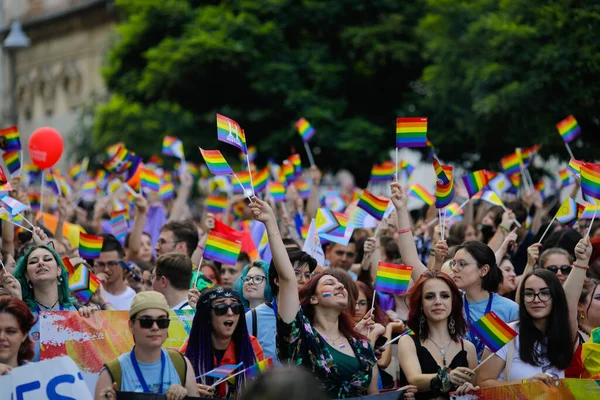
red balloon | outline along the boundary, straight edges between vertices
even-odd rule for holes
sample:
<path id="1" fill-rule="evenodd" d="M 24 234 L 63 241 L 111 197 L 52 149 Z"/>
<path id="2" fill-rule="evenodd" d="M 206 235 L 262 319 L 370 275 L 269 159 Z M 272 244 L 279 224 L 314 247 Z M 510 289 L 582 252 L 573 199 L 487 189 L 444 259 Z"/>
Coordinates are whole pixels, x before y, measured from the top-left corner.
<path id="1" fill-rule="evenodd" d="M 47 127 L 42 127 L 33 132 L 33 133 L 29 139 L 28 144 L 29 155 L 34 165 L 42 169 L 50 168 L 56 164 L 61 157 L 64 147 L 63 140 L 61 134 L 53 128 Z"/>

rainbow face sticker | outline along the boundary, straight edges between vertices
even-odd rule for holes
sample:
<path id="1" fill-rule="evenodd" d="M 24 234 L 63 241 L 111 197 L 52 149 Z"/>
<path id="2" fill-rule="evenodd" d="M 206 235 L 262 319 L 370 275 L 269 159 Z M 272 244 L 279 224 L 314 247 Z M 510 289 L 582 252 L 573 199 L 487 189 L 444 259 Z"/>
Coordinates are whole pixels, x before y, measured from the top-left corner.
<path id="1" fill-rule="evenodd" d="M 330 291 L 325 291 L 322 293 L 322 297 L 330 297 L 332 296 L 332 292 Z"/>

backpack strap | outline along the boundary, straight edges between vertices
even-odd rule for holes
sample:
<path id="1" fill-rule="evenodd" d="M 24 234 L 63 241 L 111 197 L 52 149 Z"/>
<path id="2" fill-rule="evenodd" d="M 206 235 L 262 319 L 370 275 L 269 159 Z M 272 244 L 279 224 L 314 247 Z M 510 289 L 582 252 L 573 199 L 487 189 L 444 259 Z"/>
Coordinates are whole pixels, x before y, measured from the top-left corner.
<path id="1" fill-rule="evenodd" d="M 173 350 L 167 349 L 167 351 L 172 362 L 183 386 L 185 387 L 186 382 L 187 370 L 187 363 L 183 354 Z"/>
<path id="2" fill-rule="evenodd" d="M 117 358 L 105 364 L 104 366 L 108 372 L 113 382 L 117 383 L 117 387 L 119 391 L 121 388 L 122 375 L 122 371 L 120 363 L 118 358 Z"/>
<path id="3" fill-rule="evenodd" d="M 252 335 L 256 337 L 258 336 L 258 327 L 257 329 L 258 322 L 257 317 L 257 313 L 255 308 L 254 307 L 251 311 L 252 319 Z"/>

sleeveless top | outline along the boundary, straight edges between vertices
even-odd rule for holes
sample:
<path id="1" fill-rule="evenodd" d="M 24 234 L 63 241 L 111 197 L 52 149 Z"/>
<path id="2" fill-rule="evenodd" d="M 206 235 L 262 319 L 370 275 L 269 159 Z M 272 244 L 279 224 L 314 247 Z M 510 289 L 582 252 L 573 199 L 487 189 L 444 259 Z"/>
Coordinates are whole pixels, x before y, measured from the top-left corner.
<path id="1" fill-rule="evenodd" d="M 437 374 L 441 368 L 436 361 L 427 348 L 422 345 L 419 338 L 416 336 L 410 335 L 415 345 L 418 359 L 421 368 L 422 374 Z M 463 339 L 460 340 L 461 346 L 461 351 L 458 352 L 447 367 L 451 369 L 454 369 L 458 367 L 468 367 L 467 353 L 464 347 Z M 415 395 L 415 399 L 429 399 L 431 396 L 431 391 L 419 392 Z M 400 387 L 404 386 L 409 384 L 403 371 L 401 369 L 400 383 Z"/>
<path id="2" fill-rule="evenodd" d="M 143 363 L 138 361 L 139 368 L 144 379 L 151 393 L 166 393 L 170 386 L 176 384 L 181 385 L 181 381 L 168 353 L 165 349 L 161 349 L 165 364 L 164 371 L 161 378 L 161 359 L 149 364 Z M 121 391 L 136 392 L 140 393 L 144 392 L 142 385 L 132 364 L 130 352 L 127 352 L 118 357 L 122 370 Z M 158 391 L 162 383 L 162 392 Z"/>

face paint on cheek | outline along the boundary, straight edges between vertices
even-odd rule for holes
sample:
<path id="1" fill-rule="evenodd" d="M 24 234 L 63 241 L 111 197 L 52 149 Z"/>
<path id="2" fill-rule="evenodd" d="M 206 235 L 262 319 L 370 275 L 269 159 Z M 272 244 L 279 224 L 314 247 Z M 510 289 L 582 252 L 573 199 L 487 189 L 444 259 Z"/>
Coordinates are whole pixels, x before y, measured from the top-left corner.
<path id="1" fill-rule="evenodd" d="M 330 291 L 325 291 L 322 293 L 322 297 L 330 297 L 332 296 L 332 292 Z"/>

